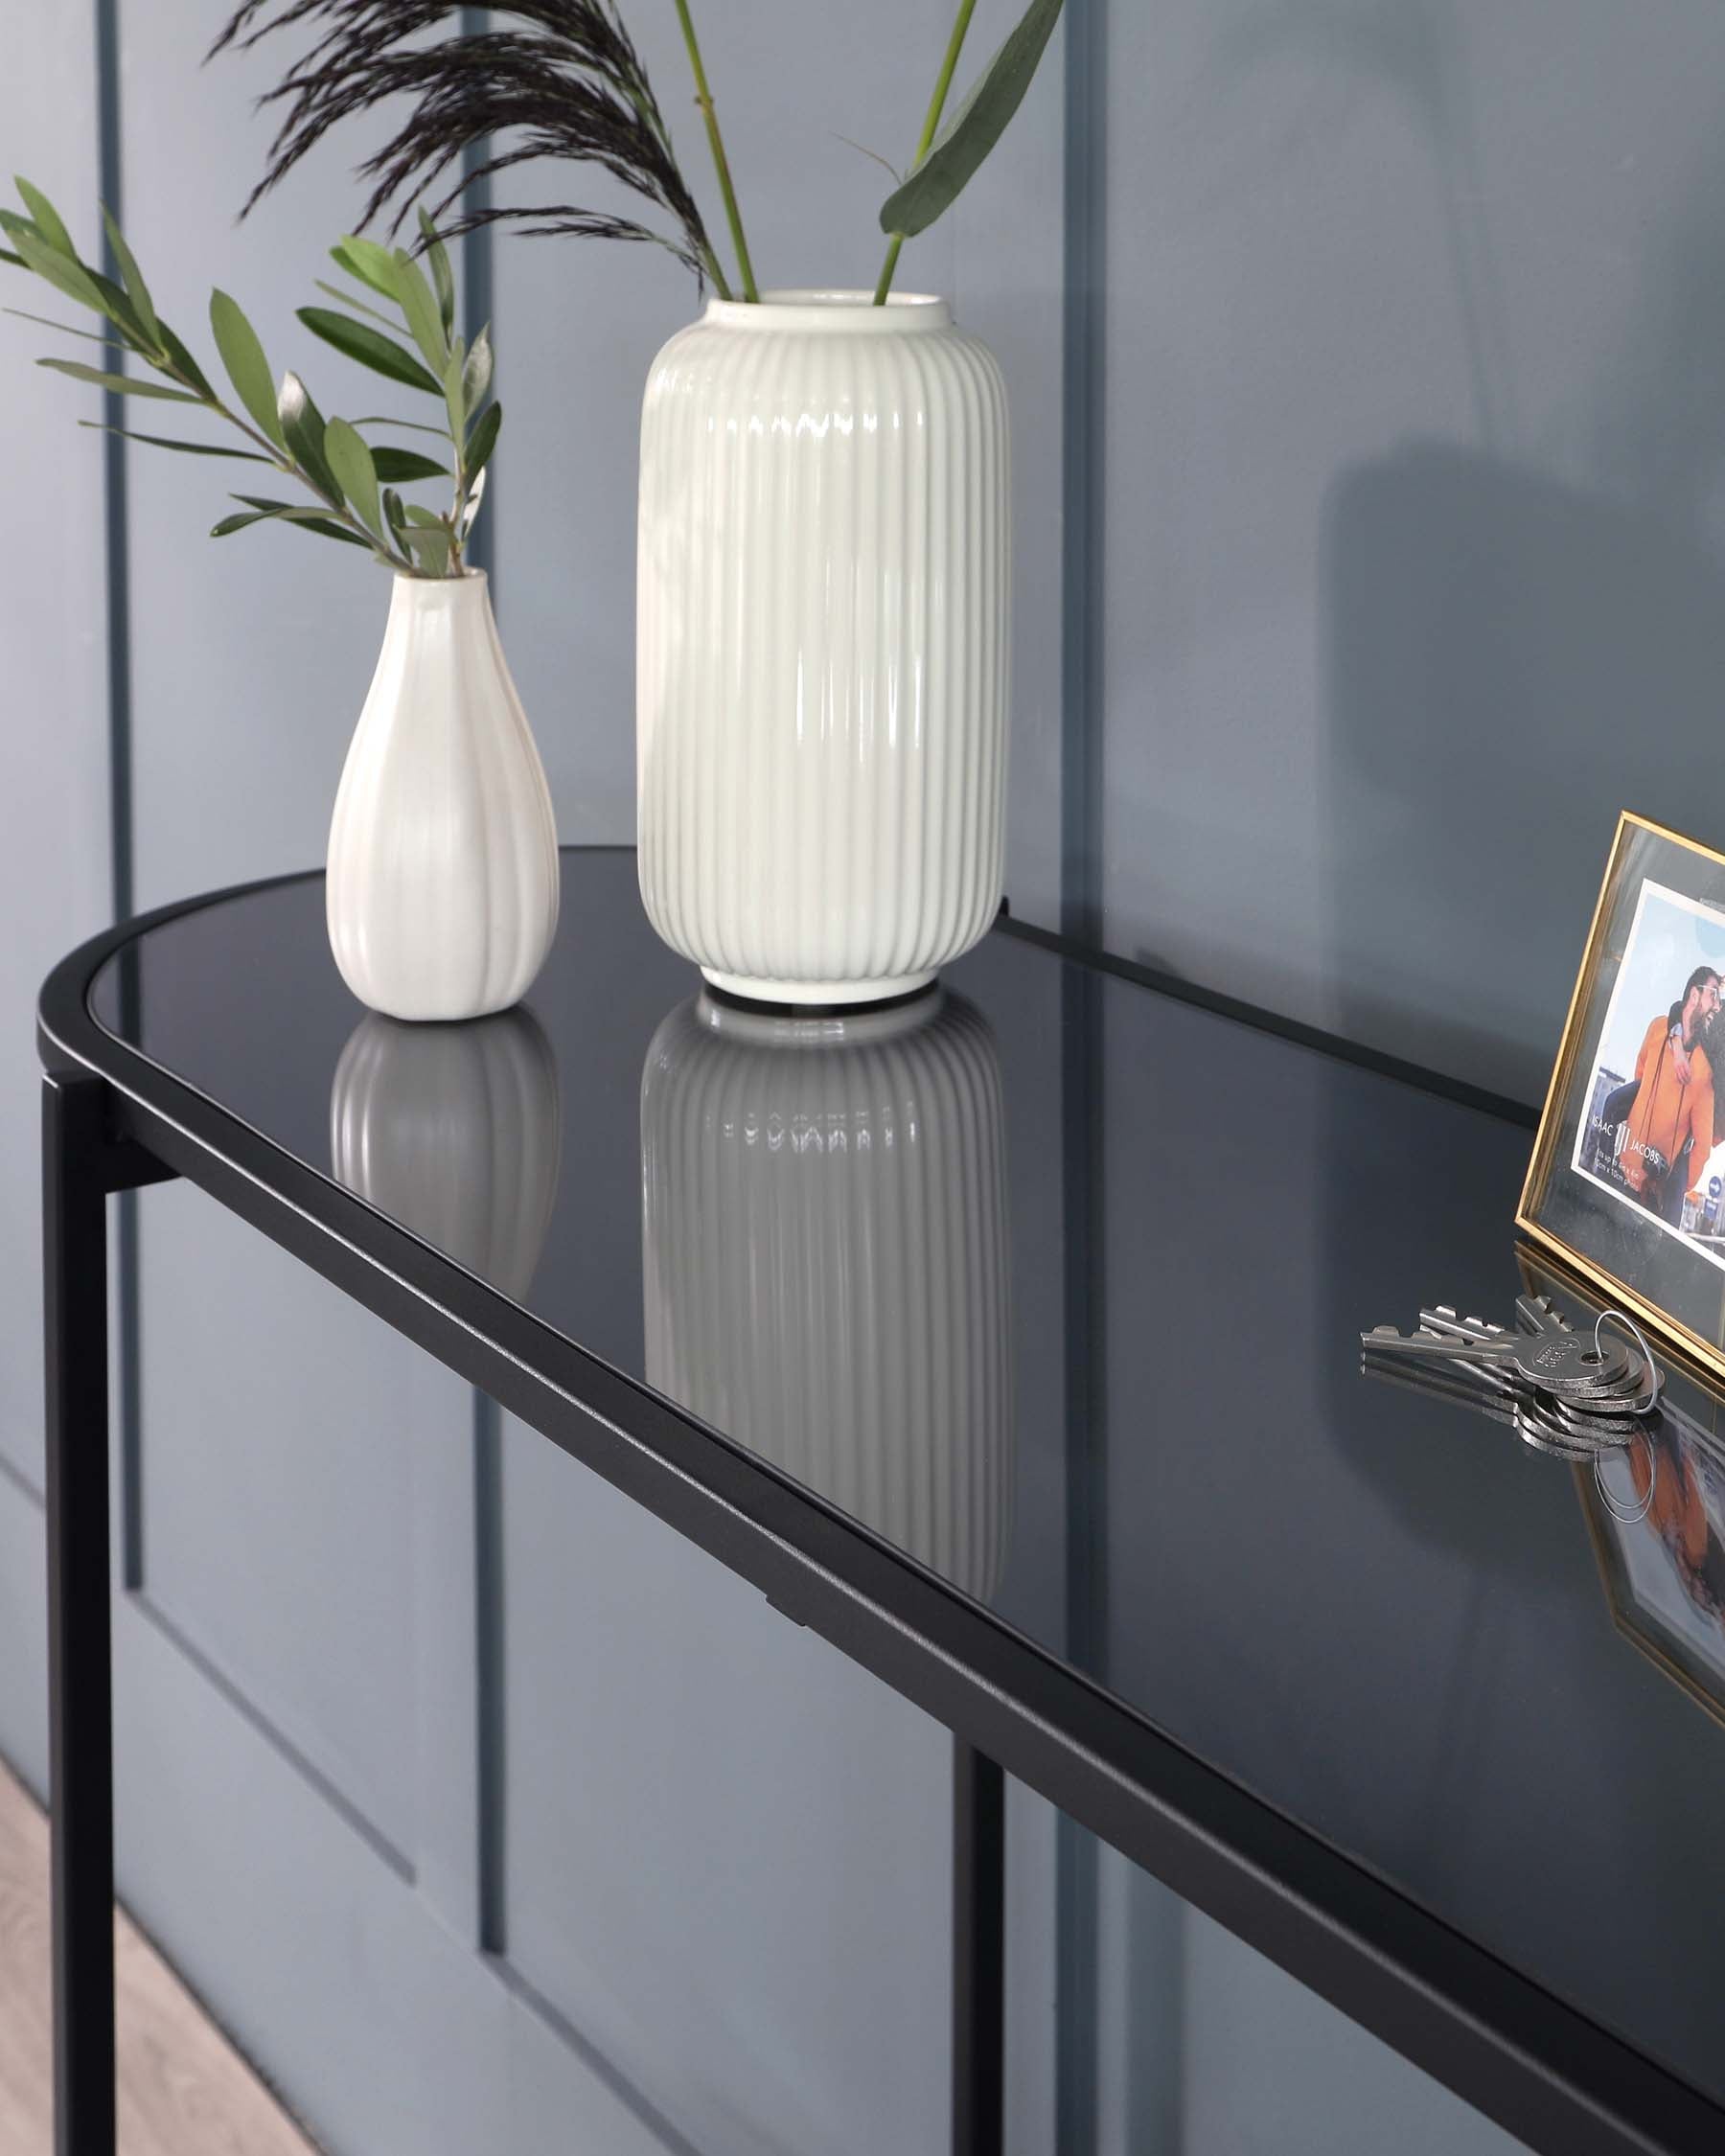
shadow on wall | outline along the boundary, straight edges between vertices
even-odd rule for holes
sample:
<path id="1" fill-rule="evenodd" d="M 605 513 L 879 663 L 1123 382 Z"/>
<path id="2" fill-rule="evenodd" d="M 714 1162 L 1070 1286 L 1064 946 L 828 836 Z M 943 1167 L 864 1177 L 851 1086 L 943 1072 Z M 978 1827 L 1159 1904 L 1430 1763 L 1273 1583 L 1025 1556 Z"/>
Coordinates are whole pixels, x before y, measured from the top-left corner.
<path id="1" fill-rule="evenodd" d="M 1321 72 L 1291 134 L 1278 146 L 1281 156 L 1333 135 L 1349 107 L 1372 88 L 1392 94 L 1411 113 L 1429 146 L 1449 276 L 1461 333 L 1478 431 L 1487 445 L 1514 435 L 1516 422 L 1503 292 L 1483 204 L 1482 159 L 1474 111 L 1466 42 L 1455 0 L 1250 0 L 1217 39 L 1211 66 L 1219 88 L 1287 57 L 1309 62 Z"/>
<path id="2" fill-rule="evenodd" d="M 1417 444 L 1341 472 L 1323 505 L 1320 606 L 1329 731 L 1338 1028 L 1533 1102 L 1543 1096 L 1617 813 L 1627 806 L 1711 843 L 1725 841 L 1725 131 L 1715 126 L 1673 222 L 1650 247 L 1619 348 L 1606 359 L 1576 448 L 1602 491 L 1571 485 L 1508 453 L 1518 439 L 1505 303 L 1482 200 L 1464 85 L 1430 102 L 1437 172 L 1445 206 L 1455 303 L 1469 347 L 1480 448 Z M 1451 58 L 1432 82 L 1462 80 L 1454 35 L 1432 46 Z"/>
<path id="3" fill-rule="evenodd" d="M 1588 448 L 1596 474 L 1614 495 L 1637 501 L 1673 525 L 1695 534 L 1716 558 L 1725 559 L 1725 104 L 1716 110 L 1675 217 L 1650 239 L 1618 347 L 1603 363 Z"/>
<path id="4" fill-rule="evenodd" d="M 1619 808 L 1629 806 L 1713 843 L 1725 837 L 1725 570 L 1665 518 L 1581 493 L 1495 456 L 1446 446 L 1414 447 L 1343 472 L 1324 505 L 1321 595 L 1330 743 L 1333 912 L 1339 1029 L 1533 1102 L 1544 1090 Z"/>

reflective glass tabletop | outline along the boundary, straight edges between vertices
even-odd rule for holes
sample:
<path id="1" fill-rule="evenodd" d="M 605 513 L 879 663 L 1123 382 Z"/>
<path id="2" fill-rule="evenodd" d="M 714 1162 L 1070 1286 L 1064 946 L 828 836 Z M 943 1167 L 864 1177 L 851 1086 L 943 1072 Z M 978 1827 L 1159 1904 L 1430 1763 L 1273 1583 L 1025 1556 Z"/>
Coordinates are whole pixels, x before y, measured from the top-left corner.
<path id="1" fill-rule="evenodd" d="M 632 853 L 566 852 L 562 924 L 549 966 L 521 1009 L 460 1027 L 405 1026 L 359 1008 L 328 955 L 320 878 L 269 886 L 173 917 L 121 951 L 91 998 L 102 1025 L 598 1356 L 805 1484 L 1121 1699 L 1201 1758 L 1706 2093 L 1725 2100 L 1725 1849 L 1714 1810 L 1725 1781 L 1725 1482 L 1701 1443 L 1672 1451 L 1669 1488 L 1694 1500 L 1624 1525 L 1585 1478 L 1464 1411 L 1361 1378 L 1356 1334 L 1439 1299 L 1506 1316 L 1521 1282 L 1509 1223 L 1531 1135 L 1518 1122 L 1066 957 L 1004 927 L 951 970 L 932 997 L 858 1018 L 788 1019 L 720 1001 L 652 934 L 636 898 Z M 1717 1409 L 1694 1394 L 1690 1426 L 1704 1435 Z"/>

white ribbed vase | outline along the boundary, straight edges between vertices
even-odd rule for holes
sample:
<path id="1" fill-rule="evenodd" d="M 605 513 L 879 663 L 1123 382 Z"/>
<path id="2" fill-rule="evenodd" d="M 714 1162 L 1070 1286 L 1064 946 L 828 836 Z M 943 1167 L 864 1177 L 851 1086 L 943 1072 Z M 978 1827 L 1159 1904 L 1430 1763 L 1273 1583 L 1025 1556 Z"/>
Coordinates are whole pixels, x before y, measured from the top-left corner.
<path id="1" fill-rule="evenodd" d="M 373 1009 L 405 1021 L 461 1020 L 505 1009 L 526 993 L 549 951 L 558 917 L 559 875 L 555 823 L 545 774 L 499 641 L 483 572 L 448 579 L 396 578 L 379 663 L 341 775 L 330 834 L 326 898 L 329 936 L 336 964 L 352 992 Z"/>
<path id="2" fill-rule="evenodd" d="M 641 1114 L 646 1374 L 650 1383 L 737 1440 L 746 1443 L 972 1594 L 989 1598 L 1003 1573 L 1014 1481 L 1010 1314 L 1002 1097 L 998 1052 L 985 1020 L 959 997 L 821 1020 L 744 1010 L 702 994 L 676 1009 L 658 1027 L 643 1069 Z"/>
<path id="3" fill-rule="evenodd" d="M 982 936 L 1000 901 L 1009 628 L 1008 423 L 1003 379 L 989 350 L 955 328 L 944 300 L 905 295 L 879 309 L 859 293 L 779 292 L 756 306 L 717 301 L 661 350 L 651 372 L 643 410 L 638 537 L 637 708 L 639 875 L 645 907 L 657 932 L 722 988 L 759 999 L 851 1004 L 909 992 Z"/>

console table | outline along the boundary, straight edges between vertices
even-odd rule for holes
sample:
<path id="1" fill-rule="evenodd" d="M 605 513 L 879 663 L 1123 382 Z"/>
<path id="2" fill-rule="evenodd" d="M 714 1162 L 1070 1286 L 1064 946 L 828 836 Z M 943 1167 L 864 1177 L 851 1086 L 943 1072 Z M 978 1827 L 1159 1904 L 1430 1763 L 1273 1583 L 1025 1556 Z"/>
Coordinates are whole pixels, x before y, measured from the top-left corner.
<path id="1" fill-rule="evenodd" d="M 1562 2156 L 1725 2148 L 1725 1734 L 1705 1685 L 1636 1642 L 1583 1480 L 1459 1410 L 1361 1380 L 1355 1334 L 1438 1298 L 1503 1315 L 1519 1284 L 1509 1227 L 1530 1118 L 1489 1099 L 1005 921 L 924 1000 L 857 1016 L 792 1020 L 713 998 L 645 925 L 626 850 L 567 850 L 560 942 L 523 1010 L 463 1027 L 405 1028 L 361 1011 L 328 958 L 321 877 L 270 882 L 168 907 L 92 941 L 59 965 L 42 992 L 57 2088 L 61 2156 L 110 2156 L 114 2137 L 106 1196 L 184 1176 L 947 1726 L 954 1734 L 954 2148 L 978 2156 L 1001 2142 L 1002 1773 L 1022 1779 L 1536 2148 Z"/>

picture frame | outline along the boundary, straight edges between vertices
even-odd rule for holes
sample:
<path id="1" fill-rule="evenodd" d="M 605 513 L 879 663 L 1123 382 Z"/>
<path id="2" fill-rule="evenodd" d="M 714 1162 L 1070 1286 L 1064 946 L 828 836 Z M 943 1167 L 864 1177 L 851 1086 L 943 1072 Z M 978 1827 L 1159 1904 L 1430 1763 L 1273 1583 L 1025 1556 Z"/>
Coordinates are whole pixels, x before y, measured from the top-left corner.
<path id="1" fill-rule="evenodd" d="M 1518 1227 L 1604 1299 L 1723 1382 L 1725 1366 L 1725 856 L 1626 810 L 1620 815 L 1516 1216 Z"/>

